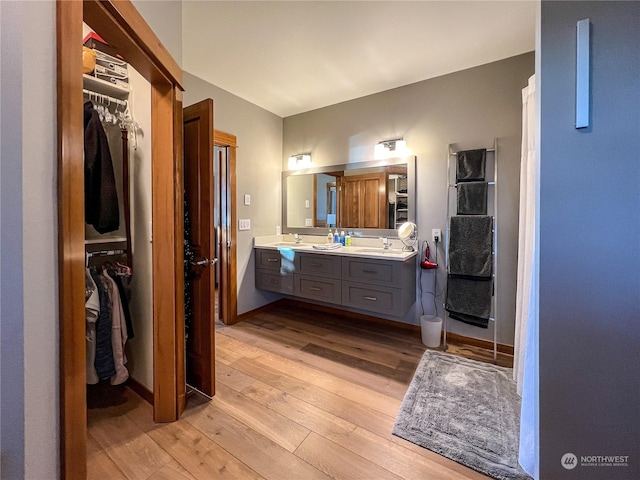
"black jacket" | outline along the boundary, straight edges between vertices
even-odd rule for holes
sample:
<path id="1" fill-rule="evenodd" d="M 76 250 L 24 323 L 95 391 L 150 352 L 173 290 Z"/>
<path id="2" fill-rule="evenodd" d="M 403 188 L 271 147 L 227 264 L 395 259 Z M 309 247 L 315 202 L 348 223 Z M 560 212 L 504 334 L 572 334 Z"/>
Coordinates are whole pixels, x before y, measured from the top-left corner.
<path id="1" fill-rule="evenodd" d="M 112 161 L 106 135 L 100 121 L 98 113 L 94 110 L 92 102 L 88 101 L 84 103 L 84 156 L 85 178 L 85 221 L 96 229 L 100 233 L 107 233 L 119 229 L 119 210 L 115 179 Z"/>

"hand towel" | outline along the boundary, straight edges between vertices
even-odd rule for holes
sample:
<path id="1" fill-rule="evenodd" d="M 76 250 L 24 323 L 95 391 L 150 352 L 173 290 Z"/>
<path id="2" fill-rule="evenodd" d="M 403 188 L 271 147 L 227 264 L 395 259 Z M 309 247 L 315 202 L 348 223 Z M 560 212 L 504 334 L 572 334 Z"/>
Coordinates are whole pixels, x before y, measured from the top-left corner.
<path id="1" fill-rule="evenodd" d="M 487 210 L 488 182 L 465 182 L 457 184 L 457 215 L 487 215 Z"/>
<path id="2" fill-rule="evenodd" d="M 456 169 L 456 182 L 479 181 L 484 181 L 485 177 L 486 155 L 486 149 L 477 149 L 457 152 L 456 156 L 457 160 Z"/>

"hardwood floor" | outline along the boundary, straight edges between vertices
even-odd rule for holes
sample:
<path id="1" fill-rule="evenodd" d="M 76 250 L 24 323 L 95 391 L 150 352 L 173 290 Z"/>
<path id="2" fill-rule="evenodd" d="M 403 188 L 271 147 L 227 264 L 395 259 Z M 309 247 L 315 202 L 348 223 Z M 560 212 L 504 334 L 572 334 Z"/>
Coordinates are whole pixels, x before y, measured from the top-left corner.
<path id="1" fill-rule="evenodd" d="M 216 397 L 209 403 L 196 394 L 190 396 L 186 412 L 178 422 L 156 425 L 152 419 L 152 407 L 128 388 L 111 388 L 110 393 L 98 392 L 88 410 L 88 479 L 160 480 L 165 479 L 380 479 L 461 480 L 490 478 L 390 434 L 395 417 L 415 369 L 425 349 L 417 332 L 301 309 L 288 307 L 274 309 L 232 326 L 216 325 Z M 491 359 L 491 353 L 478 348 L 451 344 L 448 350 L 477 359 Z M 501 355 L 499 363 L 509 365 L 510 357 Z"/>

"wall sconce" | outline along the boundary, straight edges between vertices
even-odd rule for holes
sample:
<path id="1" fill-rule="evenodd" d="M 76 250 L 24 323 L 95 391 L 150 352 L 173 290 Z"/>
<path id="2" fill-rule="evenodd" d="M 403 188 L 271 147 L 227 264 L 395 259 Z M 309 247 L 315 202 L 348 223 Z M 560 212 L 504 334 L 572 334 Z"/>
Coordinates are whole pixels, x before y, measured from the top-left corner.
<path id="1" fill-rule="evenodd" d="M 288 158 L 288 166 L 289 170 L 307 168 L 311 166 L 311 153 L 301 154 L 293 155 Z"/>
<path id="2" fill-rule="evenodd" d="M 374 154 L 374 158 L 377 160 L 390 158 L 395 157 L 401 157 L 407 154 L 406 142 L 402 139 L 394 139 L 392 140 L 388 140 L 382 141 L 375 145 Z"/>

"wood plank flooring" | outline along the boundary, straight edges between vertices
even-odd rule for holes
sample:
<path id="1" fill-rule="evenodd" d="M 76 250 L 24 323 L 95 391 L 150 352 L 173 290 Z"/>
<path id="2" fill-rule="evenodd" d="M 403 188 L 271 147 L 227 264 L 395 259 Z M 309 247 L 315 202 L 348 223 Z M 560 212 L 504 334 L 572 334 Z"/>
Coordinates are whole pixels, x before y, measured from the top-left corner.
<path id="1" fill-rule="evenodd" d="M 215 398 L 210 403 L 195 394 L 190 396 L 186 412 L 178 422 L 156 425 L 152 420 L 152 407 L 126 387 L 92 387 L 88 412 L 88 479 L 160 480 L 205 479 L 377 479 L 464 480 L 489 478 L 391 434 L 393 423 L 414 371 L 425 349 L 417 332 L 288 306 L 264 312 L 233 326 L 216 325 L 217 382 Z M 448 351 L 481 360 L 491 360 L 491 353 L 475 347 L 451 344 Z M 498 363 L 510 366 L 511 358 L 501 354 Z"/>

